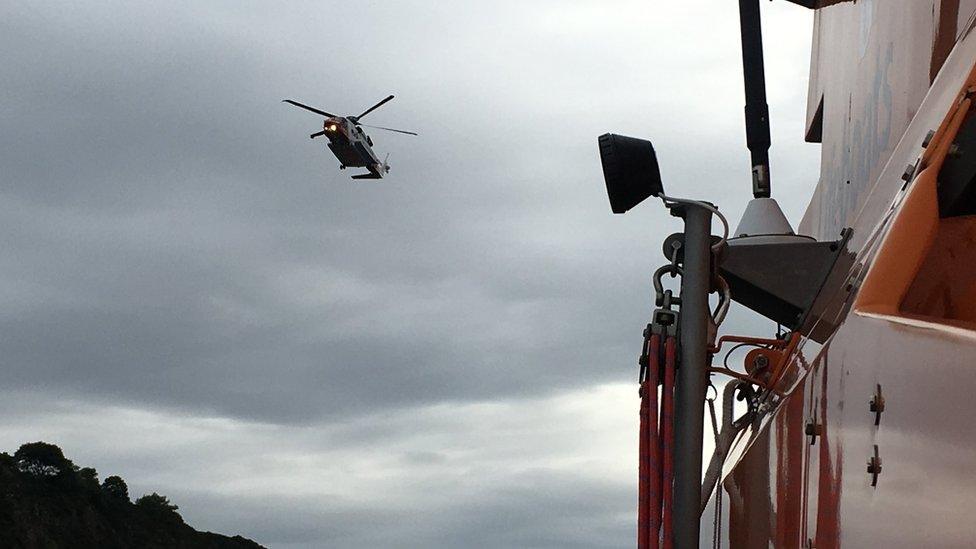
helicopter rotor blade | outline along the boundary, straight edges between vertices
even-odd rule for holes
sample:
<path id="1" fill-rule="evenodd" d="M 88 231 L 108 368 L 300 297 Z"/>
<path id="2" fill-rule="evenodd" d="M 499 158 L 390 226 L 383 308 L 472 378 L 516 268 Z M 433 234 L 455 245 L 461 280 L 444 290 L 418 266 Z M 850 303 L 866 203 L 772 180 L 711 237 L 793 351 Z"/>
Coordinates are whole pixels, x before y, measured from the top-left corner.
<path id="1" fill-rule="evenodd" d="M 357 120 L 363 117 L 367 114 L 378 108 L 387 102 L 393 99 L 395 95 L 390 95 L 362 113 L 354 118 Z"/>
<path id="2" fill-rule="evenodd" d="M 303 104 L 289 99 L 286 99 L 282 101 L 320 115 L 330 118 L 337 118 L 337 116 L 333 114 Z"/>
<path id="3" fill-rule="evenodd" d="M 370 128 L 377 129 L 385 130 L 394 132 L 418 136 L 419 134 L 409 131 L 401 130 L 390 128 L 384 127 L 374 126 L 363 124 L 359 124 L 359 125 Z"/>

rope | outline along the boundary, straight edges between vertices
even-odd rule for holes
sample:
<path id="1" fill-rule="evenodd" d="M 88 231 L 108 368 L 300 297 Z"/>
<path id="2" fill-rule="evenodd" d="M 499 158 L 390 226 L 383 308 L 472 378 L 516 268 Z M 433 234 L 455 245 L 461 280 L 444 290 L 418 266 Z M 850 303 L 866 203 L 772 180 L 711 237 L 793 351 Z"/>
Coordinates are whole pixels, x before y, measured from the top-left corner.
<path id="1" fill-rule="evenodd" d="M 662 486 L 663 506 L 662 513 L 663 549 L 673 549 L 673 543 L 673 477 L 674 465 L 673 461 L 674 435 L 674 424 L 673 419 L 676 358 L 676 337 L 670 335 L 665 342 L 665 361 L 664 380 L 662 392 L 662 411 L 661 424 L 663 457 L 662 462 Z"/>
<path id="2" fill-rule="evenodd" d="M 745 427 L 745 423 L 738 423 L 733 420 L 735 391 L 739 386 L 748 387 L 746 383 L 734 380 L 727 383 L 722 393 L 722 423 L 715 449 L 705 473 L 702 488 L 700 511 L 704 511 L 714 485 L 719 484 L 722 466 L 734 440 L 741 429 Z"/>
<path id="3" fill-rule="evenodd" d="M 647 360 L 645 377 L 641 384 L 640 428 L 639 449 L 639 491 L 638 528 L 638 549 L 658 549 L 661 508 L 660 479 L 660 449 L 658 437 L 658 406 L 657 391 L 660 366 L 659 362 L 660 352 L 660 335 L 654 334 L 646 341 L 645 354 Z"/>
<path id="4" fill-rule="evenodd" d="M 722 506 L 721 482 L 716 482 L 716 498 L 715 513 L 713 523 L 713 549 L 721 549 L 721 526 L 720 526 Z M 721 440 L 718 422 L 715 409 L 715 398 L 707 398 L 706 401 L 708 405 L 709 412 L 711 419 L 716 448 L 721 444 Z"/>
<path id="5" fill-rule="evenodd" d="M 644 378 L 641 382 L 641 392 L 639 451 L 638 521 L 638 549 L 673 549 L 673 538 L 672 501 L 673 497 L 674 395 L 677 348 L 677 338 L 672 335 L 664 339 L 664 367 L 659 411 L 657 391 L 661 369 L 661 335 L 653 334 L 646 341 L 642 361 L 645 365 Z"/>
<path id="6" fill-rule="evenodd" d="M 713 549 L 721 549 L 722 541 L 721 529 L 723 506 L 723 497 L 722 493 L 721 482 L 716 482 L 716 497 L 715 513 L 713 523 Z"/>
<path id="7" fill-rule="evenodd" d="M 708 406 L 713 429 L 714 439 L 717 445 L 719 441 L 719 429 L 716 414 L 714 403 L 715 398 L 707 398 L 706 401 Z"/>

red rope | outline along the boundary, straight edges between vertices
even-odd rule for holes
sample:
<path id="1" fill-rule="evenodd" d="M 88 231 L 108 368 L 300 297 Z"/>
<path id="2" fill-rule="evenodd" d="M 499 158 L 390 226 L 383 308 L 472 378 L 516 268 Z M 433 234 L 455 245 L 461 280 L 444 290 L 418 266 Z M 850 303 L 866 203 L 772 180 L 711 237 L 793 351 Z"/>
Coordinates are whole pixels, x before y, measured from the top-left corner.
<path id="1" fill-rule="evenodd" d="M 659 372 L 660 336 L 654 333 L 649 340 L 645 352 L 649 359 L 641 391 L 639 449 L 639 497 L 638 520 L 638 549 L 658 549 L 661 511 L 660 474 L 660 445 L 658 437 L 658 403 L 657 392 Z"/>
<path id="2" fill-rule="evenodd" d="M 672 503 L 673 485 L 673 464 L 674 427 L 673 422 L 676 349 L 676 340 L 675 336 L 669 336 L 665 342 L 665 360 L 664 379 L 662 393 L 661 431 L 663 462 L 662 484 L 663 506 L 663 549 L 671 549 L 673 545 Z"/>
<path id="3" fill-rule="evenodd" d="M 659 422 L 657 389 L 659 381 L 661 346 L 661 336 L 652 334 L 645 350 L 648 358 L 645 376 L 641 388 L 640 424 L 639 445 L 638 549 L 658 549 L 663 544 L 663 549 L 673 549 L 672 495 L 673 491 L 674 395 L 677 341 L 673 335 L 664 340 L 664 363 Z"/>

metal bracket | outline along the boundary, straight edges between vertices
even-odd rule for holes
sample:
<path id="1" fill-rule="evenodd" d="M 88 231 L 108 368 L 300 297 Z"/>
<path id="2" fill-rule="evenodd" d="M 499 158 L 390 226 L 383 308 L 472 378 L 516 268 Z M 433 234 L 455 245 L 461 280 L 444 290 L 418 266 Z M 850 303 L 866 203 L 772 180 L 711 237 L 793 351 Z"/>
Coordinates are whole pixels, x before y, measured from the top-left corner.
<path id="1" fill-rule="evenodd" d="M 871 412 L 875 414 L 875 426 L 879 426 L 880 422 L 881 416 L 885 409 L 885 400 L 881 389 L 881 385 L 877 384 L 875 394 L 869 402 L 869 408 Z"/>
<path id="2" fill-rule="evenodd" d="M 879 455 L 879 449 L 877 444 L 873 446 L 874 455 L 867 461 L 867 473 L 871 475 L 871 487 L 877 487 L 878 476 L 882 473 L 882 461 Z"/>
<path id="3" fill-rule="evenodd" d="M 810 445 L 815 445 L 817 437 L 821 436 L 823 432 L 823 427 L 814 420 L 812 420 L 806 424 L 805 429 L 805 434 L 810 437 Z"/>
<path id="4" fill-rule="evenodd" d="M 652 334 L 656 334 L 664 336 L 673 336 L 677 335 L 678 323 L 678 312 L 664 308 L 659 308 L 654 311 L 652 317 L 652 322 L 649 326 Z"/>
<path id="5" fill-rule="evenodd" d="M 816 333 L 809 333 L 819 319 L 832 317 L 827 313 L 832 301 L 831 288 L 842 286 L 855 257 L 845 249 L 853 231 L 845 228 L 839 240 L 827 242 L 806 241 L 778 243 L 750 243 L 746 237 L 730 243 L 719 266 L 719 273 L 729 284 L 732 299 L 794 331 L 808 332 L 815 341 L 822 342 L 831 330 L 818 329 Z"/>
<path id="6" fill-rule="evenodd" d="M 648 353 L 649 342 L 652 332 L 652 325 L 648 324 L 643 332 L 644 339 L 638 361 L 639 369 L 638 382 L 641 386 L 639 390 L 639 395 L 643 396 L 643 385 L 650 362 L 650 357 Z"/>
<path id="7" fill-rule="evenodd" d="M 644 341 L 641 354 L 638 361 L 639 367 L 638 382 L 643 383 L 648 368 L 650 364 L 650 358 L 647 353 L 648 343 L 652 335 L 661 335 L 662 339 L 671 336 L 676 336 L 678 331 L 678 312 L 667 308 L 659 308 L 654 311 L 652 315 L 652 322 L 647 324 L 643 332 Z M 665 293 L 670 297 L 670 289 Z"/>
<path id="8" fill-rule="evenodd" d="M 757 417 L 759 409 L 759 396 L 756 392 L 750 385 L 743 383 L 739 383 L 736 390 L 735 399 L 741 402 L 745 402 L 747 406 L 747 412 L 733 421 L 733 425 L 738 429 L 753 421 Z"/>

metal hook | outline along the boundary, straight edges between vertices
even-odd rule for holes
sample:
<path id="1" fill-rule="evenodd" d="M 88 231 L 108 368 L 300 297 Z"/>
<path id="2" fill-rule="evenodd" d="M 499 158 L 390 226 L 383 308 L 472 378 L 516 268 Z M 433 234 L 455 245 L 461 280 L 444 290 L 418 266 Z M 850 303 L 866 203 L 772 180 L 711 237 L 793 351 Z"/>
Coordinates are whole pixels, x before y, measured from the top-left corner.
<path id="1" fill-rule="evenodd" d="M 662 306 L 664 299 L 664 291 L 662 279 L 664 274 L 671 274 L 672 278 L 683 275 L 683 271 L 680 266 L 672 263 L 670 264 L 664 265 L 655 271 L 653 278 L 653 283 L 656 294 L 656 299 L 655 301 L 658 306 Z M 671 302 L 675 304 L 680 304 L 680 298 L 672 298 Z"/>
<path id="2" fill-rule="evenodd" d="M 730 289 L 728 283 L 720 276 L 716 276 L 716 279 L 719 284 L 719 290 L 720 298 L 715 310 L 712 315 L 712 322 L 717 328 L 724 320 L 730 307 L 731 299 Z"/>
<path id="3" fill-rule="evenodd" d="M 708 386 L 706 389 L 706 400 L 711 400 L 713 401 L 718 398 L 718 393 L 717 389 L 714 384 L 710 381 L 709 380 Z M 710 389 L 714 392 L 715 396 L 709 399 L 707 395 L 707 390 Z"/>
<path id="4" fill-rule="evenodd" d="M 674 268 L 679 268 L 678 257 L 679 252 L 683 244 L 679 241 L 674 241 L 672 244 L 672 248 L 671 263 Z"/>
<path id="5" fill-rule="evenodd" d="M 740 428 L 752 420 L 758 412 L 758 395 L 749 383 L 740 381 L 731 381 L 735 384 L 733 391 L 735 400 L 745 402 L 747 406 L 747 412 L 737 419 L 733 420 L 733 424 L 736 428 Z"/>

